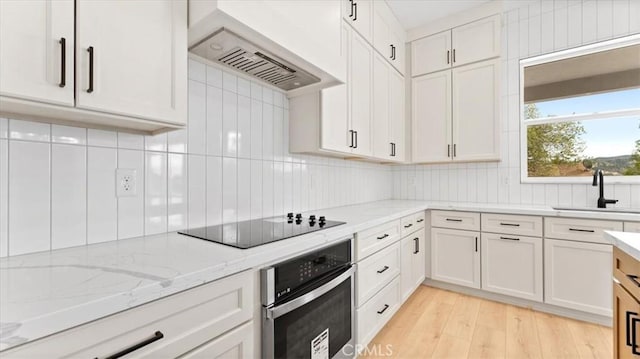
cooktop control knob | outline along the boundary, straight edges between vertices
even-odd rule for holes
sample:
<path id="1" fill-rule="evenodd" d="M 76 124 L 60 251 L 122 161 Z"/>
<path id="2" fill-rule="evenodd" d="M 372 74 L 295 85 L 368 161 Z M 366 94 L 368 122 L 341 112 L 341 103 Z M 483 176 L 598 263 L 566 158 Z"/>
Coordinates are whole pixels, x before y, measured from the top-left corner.
<path id="1" fill-rule="evenodd" d="M 309 226 L 313 227 L 315 224 L 316 223 L 315 220 L 311 219 L 309 222 Z"/>
<path id="2" fill-rule="evenodd" d="M 316 216 L 314 215 L 310 215 L 309 219 L 311 220 L 309 221 L 315 221 L 316 220 Z"/>
<path id="3" fill-rule="evenodd" d="M 297 224 L 295 225 L 299 225 L 303 222 L 302 221 L 301 219 L 296 219 L 295 223 Z"/>
<path id="4" fill-rule="evenodd" d="M 296 218 L 297 220 L 301 220 L 302 218 L 302 214 L 298 213 L 297 215 L 296 213 Z"/>
<path id="5" fill-rule="evenodd" d="M 319 219 L 320 222 L 325 222 L 326 220 L 325 221 L 325 216 L 320 216 Z"/>
<path id="6" fill-rule="evenodd" d="M 290 212 L 290 213 L 287 214 L 288 219 L 293 219 L 293 216 L 294 214 Z"/>

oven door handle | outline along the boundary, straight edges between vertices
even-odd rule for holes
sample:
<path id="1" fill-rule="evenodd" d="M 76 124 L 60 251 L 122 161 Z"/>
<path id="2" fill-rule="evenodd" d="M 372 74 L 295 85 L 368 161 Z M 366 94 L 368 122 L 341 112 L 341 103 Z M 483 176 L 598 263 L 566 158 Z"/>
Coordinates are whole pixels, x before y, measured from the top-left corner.
<path id="1" fill-rule="evenodd" d="M 270 308 L 266 308 L 266 315 L 268 319 L 275 319 L 296 309 L 312 301 L 333 289 L 343 282 L 351 277 L 355 272 L 355 266 L 351 266 L 350 268 L 340 275 L 318 288 L 302 296 L 277 306 Z"/>

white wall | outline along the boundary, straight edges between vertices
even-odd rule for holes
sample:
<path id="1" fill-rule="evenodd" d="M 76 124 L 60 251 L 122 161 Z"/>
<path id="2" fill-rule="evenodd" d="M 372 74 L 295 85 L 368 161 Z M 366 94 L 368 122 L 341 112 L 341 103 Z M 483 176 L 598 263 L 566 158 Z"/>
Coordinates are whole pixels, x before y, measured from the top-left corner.
<path id="1" fill-rule="evenodd" d="M 391 167 L 381 165 L 311 156 L 288 154 L 288 101 L 282 93 L 192 60 L 189 65 L 189 129 L 152 137 L 0 118 L 0 257 L 114 240 L 227 222 L 391 198 L 392 184 Z M 115 168 L 137 169 L 137 196 L 117 198 L 115 194 Z"/>
<path id="2" fill-rule="evenodd" d="M 574 1 L 549 0 L 523 1 L 513 0 L 504 2 L 502 38 L 501 129 L 501 163 L 427 165 L 394 167 L 394 198 L 464 202 L 582 206 L 595 206 L 598 195 L 597 188 L 591 186 L 591 178 L 584 178 L 584 184 L 520 184 L 519 59 L 524 58 L 640 32 L 640 0 L 596 0 Z M 640 185 L 609 185 L 605 187 L 605 197 L 619 199 L 618 207 L 640 208 Z"/>

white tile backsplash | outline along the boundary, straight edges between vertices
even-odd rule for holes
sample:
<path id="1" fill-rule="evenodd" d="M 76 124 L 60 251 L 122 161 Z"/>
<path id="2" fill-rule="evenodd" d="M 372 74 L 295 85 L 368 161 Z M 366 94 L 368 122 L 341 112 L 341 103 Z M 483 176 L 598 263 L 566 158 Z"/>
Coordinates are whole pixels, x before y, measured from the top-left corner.
<path id="1" fill-rule="evenodd" d="M 545 0 L 531 1 L 506 0 L 503 7 L 510 10 L 504 14 L 502 52 L 502 115 L 506 117 L 501 119 L 501 163 L 467 165 L 466 169 L 455 164 L 408 166 L 393 166 L 393 198 L 489 203 L 528 204 L 539 205 L 594 206 L 598 197 L 597 188 L 591 186 L 591 178 L 585 178 L 583 184 L 568 185 L 520 183 L 519 59 L 609 39 L 615 36 L 624 36 L 640 32 L 640 1 L 612 0 L 556 1 Z M 619 200 L 617 207 L 640 208 L 640 184 L 628 185 L 607 185 L 605 195 Z M 415 181 L 411 180 L 409 174 L 418 172 L 422 175 L 414 175 Z M 462 190 L 466 184 L 467 191 Z"/>
<path id="2" fill-rule="evenodd" d="M 151 136 L 0 118 L 0 252 L 0 257 L 88 243 L 95 243 L 244 219 L 256 218 L 391 198 L 393 178 L 391 166 L 304 155 L 293 155 L 288 152 L 288 101 L 282 92 L 191 59 L 189 63 L 190 104 L 187 128 Z M 137 195 L 130 197 L 116 197 L 116 168 L 137 170 Z"/>

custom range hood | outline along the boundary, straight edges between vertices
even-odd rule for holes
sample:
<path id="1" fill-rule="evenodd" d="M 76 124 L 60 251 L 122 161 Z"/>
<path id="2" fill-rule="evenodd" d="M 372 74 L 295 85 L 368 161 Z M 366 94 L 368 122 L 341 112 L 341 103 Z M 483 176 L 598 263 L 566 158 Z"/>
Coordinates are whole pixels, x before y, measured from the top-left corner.
<path id="1" fill-rule="evenodd" d="M 258 47 L 249 41 L 225 28 L 221 28 L 189 48 L 192 53 L 209 60 L 240 71 L 269 83 L 285 91 L 292 90 L 321 82 L 319 78 L 299 68 L 285 60 L 277 57 Z"/>
<path id="2" fill-rule="evenodd" d="M 345 37 L 343 33 L 340 2 L 312 2 L 292 0 L 264 1 L 252 0 L 189 0 L 189 48 L 190 56 L 224 66 L 286 91 L 289 97 L 341 84 L 346 82 L 346 53 L 343 46 Z"/>

